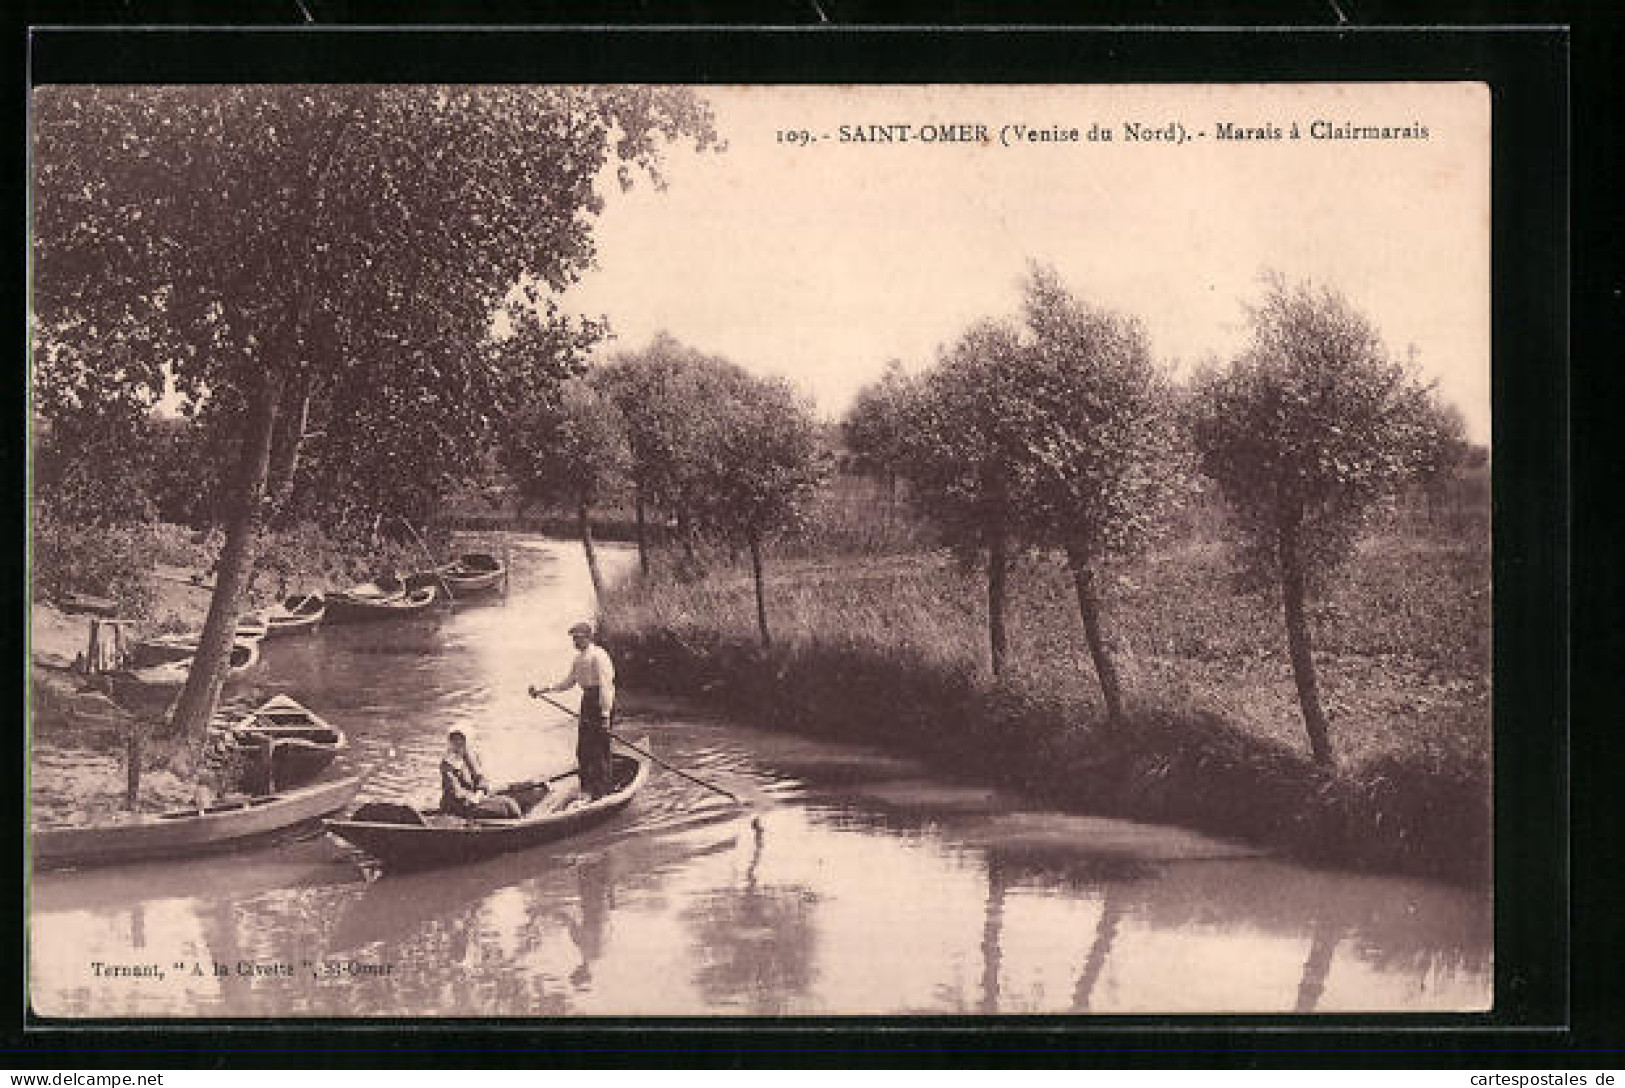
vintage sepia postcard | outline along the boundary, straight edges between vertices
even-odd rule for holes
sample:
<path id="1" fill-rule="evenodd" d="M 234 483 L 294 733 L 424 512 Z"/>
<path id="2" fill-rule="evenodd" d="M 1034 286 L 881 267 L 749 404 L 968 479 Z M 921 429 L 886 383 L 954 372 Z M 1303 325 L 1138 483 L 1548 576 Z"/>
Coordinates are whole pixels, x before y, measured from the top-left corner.
<path id="1" fill-rule="evenodd" d="M 1095 85 L 45 84 L 32 90 L 27 1005 L 41 1021 L 389 1018 L 1466 1013 L 1495 1007 L 1491 854 L 1491 92 L 1479 82 Z"/>

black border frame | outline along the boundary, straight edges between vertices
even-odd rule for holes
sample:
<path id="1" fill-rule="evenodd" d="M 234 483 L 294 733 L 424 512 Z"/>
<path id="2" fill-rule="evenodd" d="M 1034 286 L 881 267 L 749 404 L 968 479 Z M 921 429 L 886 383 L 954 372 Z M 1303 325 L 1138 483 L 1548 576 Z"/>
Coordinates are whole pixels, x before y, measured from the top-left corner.
<path id="1" fill-rule="evenodd" d="M 788 1022 L 709 1018 L 546 1021 L 37 1021 L 19 1007 L 7 1020 L 7 1050 L 73 1051 L 75 1064 L 198 1063 L 223 1050 L 261 1064 L 319 1046 L 328 1062 L 369 1065 L 433 1059 L 418 1043 L 462 1060 L 595 1064 L 686 1059 L 703 1063 L 928 1062 L 954 1055 L 985 1063 L 1049 1064 L 1105 1057 L 1115 1064 L 1236 1059 L 1263 1064 L 1322 1064 L 1336 1054 L 1416 1066 L 1426 1054 L 1464 1055 L 1493 1047 L 1509 1065 L 1523 1049 L 1581 1044 L 1570 1011 L 1568 787 L 1569 401 L 1569 32 L 1558 26 L 1512 28 L 1070 29 L 788 27 L 764 30 L 721 28 L 284 28 L 41 29 L 27 40 L 28 81 L 41 82 L 445 81 L 450 82 L 1225 82 L 1483 80 L 1492 90 L 1496 734 L 1496 1009 L 1482 1016 L 823 1018 Z M 26 147 L 26 81 L 9 131 L 15 147 Z M 22 184 L 12 177 L 13 224 L 25 222 Z M 21 799 L 21 765 L 7 769 Z"/>

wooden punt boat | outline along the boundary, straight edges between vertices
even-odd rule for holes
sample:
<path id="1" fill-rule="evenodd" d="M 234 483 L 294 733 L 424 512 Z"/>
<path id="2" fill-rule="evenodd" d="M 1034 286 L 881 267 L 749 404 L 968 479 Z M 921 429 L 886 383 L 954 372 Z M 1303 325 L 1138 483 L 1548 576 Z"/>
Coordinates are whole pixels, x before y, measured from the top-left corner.
<path id="1" fill-rule="evenodd" d="M 290 834 L 350 805 L 361 785 L 360 777 L 349 777 L 264 796 L 224 799 L 201 813 L 193 808 L 131 818 L 127 821 L 78 827 L 48 827 L 35 830 L 32 837 L 34 861 L 42 868 L 97 865 L 178 856 L 235 848 Z"/>
<path id="2" fill-rule="evenodd" d="M 264 617 L 255 613 L 246 613 L 239 617 L 234 630 L 234 640 L 246 642 L 256 642 L 263 639 L 268 632 L 268 624 Z M 202 635 L 202 631 L 192 631 L 169 637 L 191 646 L 194 650 Z"/>
<path id="3" fill-rule="evenodd" d="M 406 594 L 408 588 L 406 582 L 397 574 L 385 574 L 371 581 L 356 584 L 347 589 L 333 591 L 326 595 L 329 603 L 336 599 L 376 602 L 398 599 Z"/>
<path id="4" fill-rule="evenodd" d="M 612 792 L 595 800 L 581 801 L 578 771 L 572 770 L 540 782 L 519 783 L 497 791 L 517 799 L 526 813 L 518 818 L 470 818 L 398 804 L 378 803 L 364 805 L 347 818 L 324 820 L 325 829 L 378 859 L 387 869 L 404 870 L 466 862 L 566 838 L 603 822 L 625 809 L 645 784 L 650 772 L 650 763 L 618 753 L 612 757 Z"/>
<path id="5" fill-rule="evenodd" d="M 337 755 L 348 748 L 348 740 L 343 732 L 287 695 L 279 694 L 227 727 L 242 744 L 257 749 L 269 740 L 271 747 L 271 782 L 265 785 L 282 789 L 308 782 L 328 767 Z"/>
<path id="6" fill-rule="evenodd" d="M 290 634 L 308 633 L 316 629 L 324 617 L 326 609 L 326 599 L 319 593 L 308 593 L 288 597 L 266 614 L 267 638 Z"/>
<path id="7" fill-rule="evenodd" d="M 130 666 L 137 669 L 166 664 L 194 656 L 201 639 L 201 631 L 189 631 L 177 633 L 152 636 L 132 644 Z M 262 617 L 251 614 L 239 619 L 234 634 L 234 644 L 258 643 L 268 633 L 268 622 Z"/>
<path id="8" fill-rule="evenodd" d="M 433 586 L 438 589 L 448 589 L 455 598 L 489 592 L 501 587 L 507 569 L 498 557 L 483 553 L 466 553 L 457 559 L 445 565 L 411 575 L 407 581 L 409 587 Z"/>
<path id="9" fill-rule="evenodd" d="M 347 623 L 364 622 L 416 614 L 426 609 L 435 602 L 438 593 L 431 585 L 390 596 L 369 597 L 349 591 L 330 594 L 327 598 L 325 620 L 330 623 Z"/>
<path id="10" fill-rule="evenodd" d="M 266 637 L 269 632 L 269 624 L 267 618 L 263 615 L 255 613 L 250 613 L 242 616 L 238 619 L 235 632 L 235 637 L 240 640 L 251 641 L 257 641 Z"/>
<path id="11" fill-rule="evenodd" d="M 132 659 L 133 666 L 117 674 L 143 686 L 159 688 L 179 686 L 185 683 L 192 665 L 197 643 L 177 643 L 166 646 L 162 641 L 150 640 L 138 646 Z M 238 676 L 257 665 L 260 658 L 259 640 L 237 640 L 232 644 L 227 675 L 228 680 Z M 154 662 L 154 655 L 165 658 Z"/>
<path id="12" fill-rule="evenodd" d="M 116 601 L 110 598 L 84 593 L 70 591 L 63 594 L 58 603 L 64 613 L 76 615 L 91 615 L 110 618 L 117 615 L 118 605 Z"/>

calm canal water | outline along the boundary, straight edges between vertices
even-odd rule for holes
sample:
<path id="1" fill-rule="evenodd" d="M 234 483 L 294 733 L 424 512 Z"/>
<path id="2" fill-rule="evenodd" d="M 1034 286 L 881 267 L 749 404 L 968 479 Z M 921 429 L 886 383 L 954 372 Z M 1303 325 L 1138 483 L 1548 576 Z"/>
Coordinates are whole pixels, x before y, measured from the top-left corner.
<path id="1" fill-rule="evenodd" d="M 402 876 L 380 875 L 360 856 L 326 837 L 200 861 L 37 875 L 32 887 L 30 974 L 32 1007 L 43 1016 L 516 1016 L 686 1014 L 1110 1013 L 1479 1010 L 1491 1004 L 1491 920 L 1485 896 L 1430 882 L 1308 869 L 1180 831 L 1042 810 L 1002 792 L 948 785 L 905 759 L 706 718 L 691 708 L 638 698 L 636 676 L 626 676 L 621 731 L 649 737 L 662 756 L 747 798 L 744 808 L 661 771 L 628 811 L 585 837 L 468 866 Z M 511 597 L 398 624 L 329 629 L 309 638 L 269 642 L 250 696 L 285 690 L 346 728 L 355 747 L 341 765 L 372 774 L 363 797 L 434 799 L 445 730 L 463 727 L 499 781 L 564 768 L 573 758 L 573 724 L 525 696 L 525 685 L 562 674 L 571 652 L 563 629 L 587 612 L 590 592 L 578 547 L 515 537 Z M 155 967 L 163 977 L 110 977 L 108 965 Z M 631 555 L 607 548 L 611 571 L 626 571 Z"/>

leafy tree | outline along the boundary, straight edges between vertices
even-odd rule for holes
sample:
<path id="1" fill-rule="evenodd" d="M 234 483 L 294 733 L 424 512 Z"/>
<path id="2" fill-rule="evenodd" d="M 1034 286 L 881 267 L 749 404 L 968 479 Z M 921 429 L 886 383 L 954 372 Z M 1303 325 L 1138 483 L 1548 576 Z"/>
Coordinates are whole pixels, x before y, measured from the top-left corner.
<path id="1" fill-rule="evenodd" d="M 36 500 L 50 508 L 56 516 L 75 523 L 105 525 L 117 522 L 147 520 L 153 514 L 148 481 L 157 447 L 149 417 L 155 395 L 126 381 L 123 375 L 138 369 L 139 340 L 95 327 L 36 331 L 32 389 L 34 418 L 32 483 Z"/>
<path id="2" fill-rule="evenodd" d="M 1470 464 L 1475 450 L 1467 438 L 1465 420 L 1457 407 L 1430 399 L 1419 408 L 1432 418 L 1425 420 L 1420 432 L 1424 442 L 1418 453 L 1415 475 L 1424 497 L 1429 522 L 1435 521 L 1452 485 Z"/>
<path id="3" fill-rule="evenodd" d="M 213 426 L 197 417 L 195 416 L 157 417 L 152 422 L 155 444 L 155 455 L 150 486 L 159 519 L 203 529 L 216 524 L 223 519 L 223 478 L 221 467 L 235 462 L 239 444 L 229 430 Z"/>
<path id="4" fill-rule="evenodd" d="M 141 345 L 140 361 L 118 377 L 131 388 L 155 390 L 166 362 L 180 390 L 199 400 L 234 394 L 243 405 L 240 454 L 229 484 L 230 503 L 217 583 L 196 661 L 176 710 L 177 726 L 201 733 L 216 702 L 260 527 L 292 479 L 314 406 L 370 407 L 357 418 L 335 414 L 327 422 L 349 426 L 358 440 L 329 452 L 366 448 L 409 457 L 390 467 L 398 477 L 413 472 L 418 449 L 440 458 L 481 436 L 519 388 L 487 349 L 494 318 L 521 288 L 533 313 L 547 295 L 565 290 L 592 259 L 591 223 L 602 204 L 593 180 L 613 160 L 625 185 L 637 168 L 653 169 L 665 144 L 687 137 L 701 148 L 715 142 L 708 109 L 687 91 L 652 88 L 325 86 L 45 87 L 33 99 L 35 308 L 43 328 Z M 438 435 L 438 442 L 383 441 L 402 432 Z M 566 343 L 579 331 L 556 322 Z"/>
<path id="5" fill-rule="evenodd" d="M 1013 560 L 1025 542 L 1020 505 L 1021 469 L 1027 441 L 1015 412 L 1022 399 L 1015 374 L 1022 351 L 1017 328 L 1010 323 L 985 321 L 970 328 L 923 377 L 907 408 L 905 471 L 917 503 L 937 527 L 944 541 L 968 564 L 981 560 L 985 565 L 988 594 L 988 629 L 993 675 L 1004 675 L 1007 657 L 1007 579 Z"/>
<path id="6" fill-rule="evenodd" d="M 1371 513 L 1417 472 L 1438 439 L 1439 413 L 1431 392 L 1388 355 L 1371 323 L 1334 291 L 1272 280 L 1262 304 L 1253 312 L 1251 345 L 1224 370 L 1209 369 L 1198 375 L 1196 439 L 1203 470 L 1214 479 L 1233 510 L 1247 568 L 1280 586 L 1293 673 L 1312 753 L 1322 765 L 1335 762 L 1328 724 L 1320 699 L 1306 608 L 1312 592 L 1350 556 Z"/>
<path id="7" fill-rule="evenodd" d="M 914 393 L 914 383 L 904 371 L 900 360 L 890 360 L 879 380 L 860 389 L 841 424 L 841 435 L 859 470 L 879 476 L 886 490 L 888 517 L 895 503 L 896 486 L 907 452 L 907 415 Z"/>
<path id="8" fill-rule="evenodd" d="M 42 421 L 35 428 L 32 482 L 35 501 L 66 523 L 100 526 L 150 520 L 155 513 L 150 481 L 158 440 L 143 417 L 128 418 L 114 413 L 87 411 L 53 424 Z"/>
<path id="9" fill-rule="evenodd" d="M 763 548 L 768 541 L 802 526 L 807 504 L 824 478 L 826 468 L 820 453 L 818 425 L 809 403 L 782 379 L 753 379 L 741 372 L 732 384 L 731 394 L 715 402 L 719 410 L 709 414 L 689 475 L 704 525 L 723 539 L 745 545 L 751 558 L 760 638 L 764 647 L 772 644 L 766 607 Z"/>
<path id="10" fill-rule="evenodd" d="M 647 509 L 654 508 L 674 517 L 689 560 L 694 559 L 694 541 L 703 529 L 721 531 L 704 512 L 711 509 L 719 475 L 714 460 L 726 445 L 725 430 L 736 423 L 734 409 L 757 395 L 756 380 L 738 366 L 720 357 L 706 355 L 662 331 L 640 352 L 619 354 L 593 376 L 595 384 L 615 403 L 624 420 L 631 459 L 628 474 L 637 511 L 642 570 L 649 570 L 645 523 Z M 727 539 L 739 544 L 744 540 L 731 532 L 722 532 Z"/>
<path id="11" fill-rule="evenodd" d="M 284 476 L 281 496 L 337 520 L 427 522 L 456 488 L 485 474 L 502 419 L 512 407 L 552 401 L 558 383 L 585 371 L 587 354 L 605 332 L 601 322 L 578 320 L 562 312 L 556 302 L 534 289 L 504 300 L 500 331 L 470 343 L 464 368 L 456 371 L 434 352 L 405 352 L 353 366 L 349 379 L 335 387 L 331 397 L 311 407 L 303 427 L 313 435 L 309 470 L 298 480 Z"/>
<path id="12" fill-rule="evenodd" d="M 1189 478 L 1189 460 L 1168 375 L 1153 362 L 1143 328 L 1134 320 L 1088 306 L 1069 294 L 1052 270 L 1035 266 L 1025 289 L 1025 315 L 1032 343 L 1007 357 L 1014 389 L 1006 408 L 1009 424 L 1019 430 L 1023 518 L 1033 535 L 1063 548 L 1071 571 L 1086 639 L 1112 724 L 1124 716 L 1121 683 L 1104 629 L 1100 572 L 1107 560 L 1134 555 L 1162 528 L 1165 515 Z"/>
<path id="13" fill-rule="evenodd" d="M 699 394 L 701 355 L 662 331 L 640 352 L 619 353 L 595 377 L 598 387 L 614 402 L 623 420 L 630 456 L 628 475 L 632 487 L 640 565 L 645 576 L 650 571 L 646 516 L 651 506 L 677 512 L 685 523 L 690 519 L 682 501 L 681 471 L 694 429 L 691 422 L 701 408 L 695 398 Z"/>
<path id="14" fill-rule="evenodd" d="M 624 426 L 614 403 L 583 378 L 564 383 L 555 402 L 525 404 L 506 424 L 507 437 L 502 448 L 504 464 L 519 490 L 523 502 L 561 505 L 576 512 L 582 544 L 597 600 L 603 600 L 604 587 L 593 539 L 590 516 L 592 507 L 617 490 L 630 465 Z"/>

